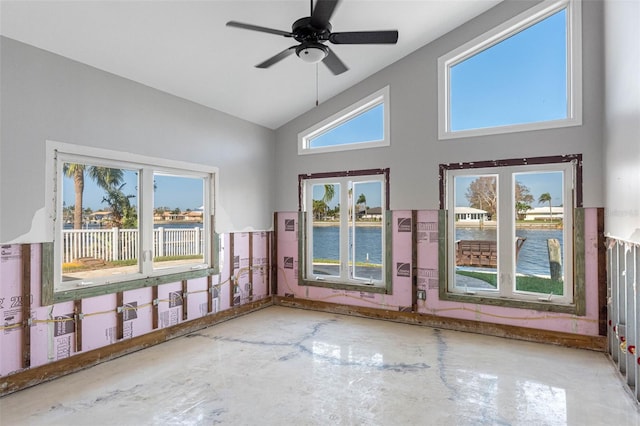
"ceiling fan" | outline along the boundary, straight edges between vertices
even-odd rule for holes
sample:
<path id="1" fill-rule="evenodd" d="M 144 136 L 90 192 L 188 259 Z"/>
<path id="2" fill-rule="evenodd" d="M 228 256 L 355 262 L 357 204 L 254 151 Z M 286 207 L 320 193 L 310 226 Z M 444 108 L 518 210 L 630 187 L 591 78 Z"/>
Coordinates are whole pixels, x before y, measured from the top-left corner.
<path id="1" fill-rule="evenodd" d="M 396 44 L 398 37 L 398 30 L 380 31 L 333 32 L 329 21 L 337 5 L 340 0 L 317 0 L 314 8 L 311 0 L 311 16 L 298 19 L 293 23 L 291 32 L 284 31 L 233 21 L 227 22 L 227 26 L 268 33 L 295 39 L 299 43 L 286 49 L 256 66 L 258 68 L 267 68 L 289 56 L 295 52 L 297 56 L 306 62 L 313 63 L 323 62 L 334 75 L 338 75 L 348 70 L 347 66 L 341 61 L 329 47 L 323 44 L 328 41 L 333 44 Z"/>

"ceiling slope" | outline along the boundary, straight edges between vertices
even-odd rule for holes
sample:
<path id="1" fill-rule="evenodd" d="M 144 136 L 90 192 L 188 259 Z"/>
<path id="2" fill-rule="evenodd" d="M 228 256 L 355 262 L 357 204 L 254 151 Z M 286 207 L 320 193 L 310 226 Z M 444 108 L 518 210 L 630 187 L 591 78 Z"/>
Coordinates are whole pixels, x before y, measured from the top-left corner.
<path id="1" fill-rule="evenodd" d="M 337 45 L 331 46 L 350 70 L 335 77 L 325 66 L 305 63 L 294 55 L 267 69 L 258 69 L 254 66 L 293 44 L 292 40 L 281 36 L 244 30 L 225 26 L 226 22 L 233 20 L 289 31 L 294 20 L 309 15 L 311 5 L 305 0 L 273 1 L 268 0 L 202 1 L 40 1 L 2 0 L 0 4 L 0 34 L 34 46 L 272 129 L 277 128 L 315 106 L 316 94 L 321 102 L 341 92 L 497 4 L 500 0 L 428 0 L 392 1 L 342 0 L 331 19 L 334 32 L 397 29 L 400 33 L 397 45 Z"/>

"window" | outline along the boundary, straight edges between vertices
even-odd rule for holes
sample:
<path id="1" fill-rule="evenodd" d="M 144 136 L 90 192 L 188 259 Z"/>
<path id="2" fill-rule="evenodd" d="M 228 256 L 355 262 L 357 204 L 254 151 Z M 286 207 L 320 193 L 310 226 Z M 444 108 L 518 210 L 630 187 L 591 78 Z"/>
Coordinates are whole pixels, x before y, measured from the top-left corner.
<path id="1" fill-rule="evenodd" d="M 580 155 L 567 156 L 448 165 L 441 165 L 447 215 L 447 260 L 445 296 L 458 295 L 456 299 L 482 303 L 490 301 L 508 305 L 508 301 L 521 301 L 539 304 L 572 306 L 576 300 L 574 265 L 574 212 Z"/>
<path id="2" fill-rule="evenodd" d="M 443 139 L 578 125 L 581 125 L 581 59 L 580 0 L 565 0 L 561 1 L 545 1 L 498 27 L 445 55 L 438 59 L 439 87 L 439 138 Z"/>
<path id="3" fill-rule="evenodd" d="M 111 151 L 50 142 L 49 146 L 54 176 L 56 197 L 52 208 L 55 216 L 52 277 L 44 280 L 53 287 L 44 292 L 57 301 L 75 297 L 80 291 L 90 295 L 93 290 L 103 294 L 110 285 L 119 290 L 140 287 L 150 278 L 159 283 L 158 276 L 176 281 L 206 274 L 214 266 L 213 257 L 217 240 L 212 238 L 211 218 L 213 211 L 213 191 L 216 172 L 214 168 Z"/>
<path id="4" fill-rule="evenodd" d="M 389 110 L 388 106 L 389 88 L 385 87 L 381 90 L 310 128 L 298 135 L 298 154 L 304 154 L 328 152 L 385 146 L 390 145 L 389 138 Z"/>
<path id="5" fill-rule="evenodd" d="M 390 292 L 390 272 L 387 245 L 389 229 L 386 210 L 388 205 L 388 169 L 333 173 L 326 173 L 315 175 L 300 175 L 302 227 L 303 235 L 300 242 L 304 260 L 300 272 L 302 285 L 310 285 L 336 288 L 365 290 L 372 292 Z"/>

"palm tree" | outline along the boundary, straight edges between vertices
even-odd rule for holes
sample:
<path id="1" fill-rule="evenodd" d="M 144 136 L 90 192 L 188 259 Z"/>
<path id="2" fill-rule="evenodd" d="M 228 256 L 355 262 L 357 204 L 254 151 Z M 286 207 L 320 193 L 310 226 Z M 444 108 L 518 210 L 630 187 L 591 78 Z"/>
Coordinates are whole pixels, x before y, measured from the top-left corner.
<path id="1" fill-rule="evenodd" d="M 516 204 L 516 213 L 518 220 L 522 220 L 526 216 L 526 212 L 531 209 L 530 205 L 526 203 L 521 201 L 517 201 Z"/>
<path id="2" fill-rule="evenodd" d="M 549 205 L 549 219 L 551 222 L 552 216 L 552 208 L 551 204 L 552 198 L 549 192 L 540 195 L 538 202 L 540 204 L 544 203 L 548 203 Z"/>
<path id="3" fill-rule="evenodd" d="M 364 205 L 365 214 L 366 216 L 366 197 L 362 192 L 358 197 L 356 204 L 359 205 Z"/>
<path id="4" fill-rule="evenodd" d="M 335 194 L 335 186 L 332 184 L 325 184 L 324 187 L 324 194 L 322 200 L 324 203 L 328 204 L 333 198 Z"/>
<path id="5" fill-rule="evenodd" d="M 327 208 L 327 204 L 322 200 L 313 200 L 313 214 L 315 219 L 320 219 L 325 215 Z"/>
<path id="6" fill-rule="evenodd" d="M 127 184 L 124 183 L 118 186 L 114 185 L 107 189 L 106 190 L 106 194 L 101 202 L 106 203 L 110 206 L 111 216 L 111 225 L 120 228 L 134 228 L 136 216 L 135 210 L 130 203 L 130 199 L 136 197 L 133 195 L 125 195 L 121 189 Z"/>
<path id="7" fill-rule="evenodd" d="M 102 188 L 106 190 L 112 187 L 120 184 L 123 178 L 123 172 L 119 169 L 113 169 L 105 167 L 89 166 L 83 164 L 71 163 L 65 163 L 63 166 L 63 172 L 68 177 L 73 178 L 74 182 L 75 197 L 74 214 L 74 229 L 82 229 L 83 198 L 85 170 L 94 181 Z"/>

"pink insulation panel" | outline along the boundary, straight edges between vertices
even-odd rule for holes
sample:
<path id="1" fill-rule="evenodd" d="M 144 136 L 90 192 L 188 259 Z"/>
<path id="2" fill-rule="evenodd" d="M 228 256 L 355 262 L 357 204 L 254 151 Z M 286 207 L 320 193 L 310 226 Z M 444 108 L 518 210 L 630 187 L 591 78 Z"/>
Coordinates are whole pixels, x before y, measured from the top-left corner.
<path id="1" fill-rule="evenodd" d="M 411 211 L 392 211 L 392 265 L 393 299 L 399 310 L 404 310 L 411 309 L 412 301 L 412 240 L 412 222 Z"/>
<path id="2" fill-rule="evenodd" d="M 417 289 L 426 291 L 426 301 L 438 300 L 439 285 L 438 256 L 438 211 L 417 211 L 417 217 L 416 232 L 418 265 L 417 274 Z M 418 300 L 418 312 L 425 312 L 426 305 L 424 300 Z"/>
<path id="3" fill-rule="evenodd" d="M 164 328 L 169 327 L 177 324 L 182 321 L 182 284 L 178 282 L 158 286 L 158 328 Z"/>
<path id="4" fill-rule="evenodd" d="M 277 269 L 278 291 L 278 296 L 294 295 L 297 297 L 303 297 L 302 289 L 298 285 L 298 212 L 286 212 L 277 214 L 278 226 L 277 225 L 278 233 L 275 237 L 277 240 L 277 247 L 278 257 L 276 260 Z"/>
<path id="5" fill-rule="evenodd" d="M 213 287 L 211 296 L 212 298 L 212 313 L 220 312 L 221 308 L 221 292 L 220 287 L 221 289 L 220 283 L 222 282 L 221 273 L 212 277 L 212 285 Z"/>
<path id="6" fill-rule="evenodd" d="M 32 295 L 31 308 L 32 325 L 30 332 L 30 366 L 34 367 L 74 355 L 77 351 L 77 336 L 75 327 L 73 302 L 65 302 L 49 306 L 41 306 L 41 287 L 40 283 L 41 267 L 41 245 L 31 245 L 31 291 Z"/>
<path id="7" fill-rule="evenodd" d="M 21 268 L 21 247 L 17 245 L 1 245 L 0 250 L 0 317 L 2 328 L 0 332 L 0 375 L 7 375 L 21 369 L 22 365 L 21 347 L 22 343 L 22 328 L 18 325 L 22 324 L 22 298 L 21 281 L 22 277 Z"/>
<path id="8" fill-rule="evenodd" d="M 100 296 L 82 300 L 82 311 L 84 315 L 83 324 L 83 351 L 87 351 L 109 345 L 117 341 L 117 332 L 116 334 L 117 319 L 116 310 L 117 302 L 115 294 Z"/>
<path id="9" fill-rule="evenodd" d="M 187 284 L 188 293 L 187 302 L 187 319 L 190 320 L 202 317 L 207 315 L 209 292 L 207 286 L 207 279 L 203 277 L 198 279 L 189 280 Z"/>
<path id="10" fill-rule="evenodd" d="M 253 250 L 252 254 L 253 262 L 252 280 L 253 300 L 260 300 L 270 295 L 270 289 L 268 289 L 269 259 L 269 232 L 257 232 L 253 234 Z"/>
<path id="11" fill-rule="evenodd" d="M 143 288 L 123 292 L 123 338 L 125 339 L 143 335 L 152 331 L 153 293 L 152 288 Z"/>
<path id="12" fill-rule="evenodd" d="M 216 277 L 214 277 L 214 284 L 218 284 L 217 291 L 217 295 L 214 290 L 214 302 L 217 298 L 217 304 L 220 310 L 226 310 L 231 306 L 230 289 L 230 278 L 234 272 L 230 270 L 230 262 L 228 258 L 229 254 L 228 248 L 230 240 L 230 234 L 224 234 L 222 243 L 223 251 L 223 255 L 221 259 L 220 268 L 221 273 Z M 214 303 L 215 308 L 216 303 Z"/>
<path id="13" fill-rule="evenodd" d="M 49 306 L 41 306 L 40 261 L 41 245 L 31 245 L 31 267 L 32 317 L 33 324 L 30 331 L 31 359 L 31 368 L 61 359 L 67 358 L 75 354 L 77 350 L 76 333 L 74 318 L 74 302 L 65 302 Z"/>
<path id="14" fill-rule="evenodd" d="M 39 307 L 33 310 L 32 316 L 36 322 L 35 326 L 31 330 L 31 366 L 34 367 L 58 360 L 66 358 L 76 353 L 76 334 L 74 318 L 74 309 L 73 302 L 66 302 L 64 303 L 43 307 Z M 38 321 L 49 320 L 47 323 Z"/>
<path id="15" fill-rule="evenodd" d="M 251 291 L 251 284 L 249 280 L 249 233 L 234 233 L 234 276 L 235 280 L 234 293 L 234 298 L 233 302 L 234 306 L 238 306 L 248 302 Z"/>

